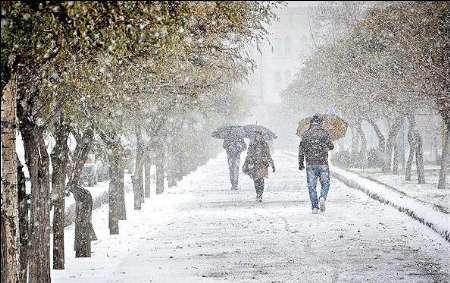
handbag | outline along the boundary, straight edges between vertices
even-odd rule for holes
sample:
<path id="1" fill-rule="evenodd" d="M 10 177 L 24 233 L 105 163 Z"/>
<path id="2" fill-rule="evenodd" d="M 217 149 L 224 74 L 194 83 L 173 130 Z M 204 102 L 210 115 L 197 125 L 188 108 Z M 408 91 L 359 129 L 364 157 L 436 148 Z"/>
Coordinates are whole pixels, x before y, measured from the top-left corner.
<path id="1" fill-rule="evenodd" d="M 251 176 L 252 176 L 255 170 L 255 168 L 254 164 L 250 162 L 248 158 L 247 157 L 245 161 L 242 169 L 244 174 Z"/>

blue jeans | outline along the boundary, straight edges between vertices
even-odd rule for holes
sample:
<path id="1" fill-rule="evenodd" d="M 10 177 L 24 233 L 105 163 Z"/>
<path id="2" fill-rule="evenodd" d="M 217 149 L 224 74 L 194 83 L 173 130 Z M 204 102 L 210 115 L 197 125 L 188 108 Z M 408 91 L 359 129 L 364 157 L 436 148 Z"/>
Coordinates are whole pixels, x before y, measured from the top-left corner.
<path id="1" fill-rule="evenodd" d="M 318 208 L 318 201 L 316 187 L 318 178 L 320 179 L 321 187 L 321 191 L 320 196 L 326 200 L 330 185 L 329 169 L 328 165 L 308 165 L 306 168 L 307 178 L 307 182 L 312 208 Z"/>

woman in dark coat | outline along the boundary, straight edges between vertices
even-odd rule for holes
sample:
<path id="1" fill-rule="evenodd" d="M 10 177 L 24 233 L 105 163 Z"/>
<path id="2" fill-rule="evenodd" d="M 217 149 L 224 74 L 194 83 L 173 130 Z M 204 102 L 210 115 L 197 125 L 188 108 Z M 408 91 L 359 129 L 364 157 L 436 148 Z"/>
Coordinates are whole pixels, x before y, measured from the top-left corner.
<path id="1" fill-rule="evenodd" d="M 256 193 L 256 200 L 260 202 L 262 201 L 262 196 L 264 189 L 264 178 L 268 178 L 268 168 L 270 165 L 275 173 L 275 168 L 273 160 L 271 156 L 269 146 L 267 142 L 265 141 L 261 132 L 257 132 L 254 141 L 251 142 L 248 148 L 247 156 L 245 160 L 243 168 L 243 172 L 248 175 L 253 179 L 255 187 Z"/>

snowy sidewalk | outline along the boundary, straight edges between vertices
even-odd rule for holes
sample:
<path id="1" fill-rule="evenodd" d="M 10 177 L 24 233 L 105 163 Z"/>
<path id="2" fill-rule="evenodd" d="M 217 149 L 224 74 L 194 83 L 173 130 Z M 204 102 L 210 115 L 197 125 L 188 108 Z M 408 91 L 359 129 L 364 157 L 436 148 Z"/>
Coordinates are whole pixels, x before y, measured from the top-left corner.
<path id="1" fill-rule="evenodd" d="M 97 210 L 94 216 L 95 228 L 100 240 L 94 243 L 92 258 L 75 259 L 72 254 L 66 256 L 66 271 L 52 271 L 54 282 L 228 282 L 343 282 L 354 281 L 397 282 L 443 282 L 450 276 L 450 245 L 435 232 L 393 208 L 372 199 L 365 194 L 333 179 L 325 214 L 312 215 L 303 172 L 298 172 L 295 158 L 288 153 L 279 152 L 273 156 L 278 170 L 267 181 L 263 204 L 255 203 L 254 189 L 248 177 L 241 174 L 240 192 L 230 192 L 225 155 L 221 155 L 182 180 L 178 186 L 146 202 L 142 211 L 132 211 L 132 195 L 127 195 L 128 207 L 128 220 L 120 223 L 121 235 L 111 237 L 107 231 L 107 206 Z M 71 243 L 67 240 L 69 252 Z"/>

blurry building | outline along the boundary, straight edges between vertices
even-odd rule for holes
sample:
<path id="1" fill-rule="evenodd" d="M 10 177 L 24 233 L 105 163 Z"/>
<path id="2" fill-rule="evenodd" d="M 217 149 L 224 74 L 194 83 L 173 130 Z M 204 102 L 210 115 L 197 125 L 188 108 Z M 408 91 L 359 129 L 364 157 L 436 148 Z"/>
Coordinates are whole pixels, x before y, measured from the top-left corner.
<path id="1" fill-rule="evenodd" d="M 279 102 L 281 91 L 285 89 L 293 79 L 295 74 L 299 69 L 303 62 L 310 54 L 313 46 L 309 26 L 309 13 L 313 4 L 310 2 L 288 2 L 287 6 L 278 9 L 277 13 L 279 20 L 274 22 L 268 29 L 269 33 L 269 42 L 264 42 L 260 47 L 258 52 L 256 47 L 252 50 L 252 54 L 257 66 L 255 71 L 249 79 L 249 83 L 245 85 L 248 94 L 259 103 L 270 104 Z"/>

